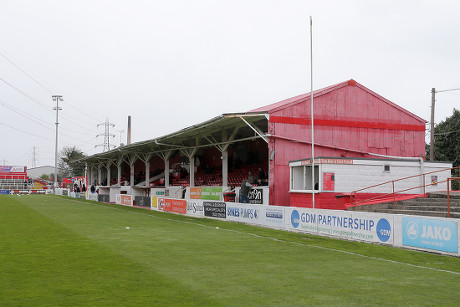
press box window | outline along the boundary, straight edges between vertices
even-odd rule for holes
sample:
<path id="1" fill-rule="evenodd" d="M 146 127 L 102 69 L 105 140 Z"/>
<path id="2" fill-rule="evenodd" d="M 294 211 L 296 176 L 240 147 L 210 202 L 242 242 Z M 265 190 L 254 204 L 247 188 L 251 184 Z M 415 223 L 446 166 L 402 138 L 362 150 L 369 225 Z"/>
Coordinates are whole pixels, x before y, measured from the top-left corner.
<path id="1" fill-rule="evenodd" d="M 315 185 L 312 185 L 312 179 L 311 166 L 297 166 L 291 167 L 291 190 L 302 191 L 312 191 L 314 186 L 316 191 L 318 189 L 319 175 L 319 166 L 315 164 Z"/>

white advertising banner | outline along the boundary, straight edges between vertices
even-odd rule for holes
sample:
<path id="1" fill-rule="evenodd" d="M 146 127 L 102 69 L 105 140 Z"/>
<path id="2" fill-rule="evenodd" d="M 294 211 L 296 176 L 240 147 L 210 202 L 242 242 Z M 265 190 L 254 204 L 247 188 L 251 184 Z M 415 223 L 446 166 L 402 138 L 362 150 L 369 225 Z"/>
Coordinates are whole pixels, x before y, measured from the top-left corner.
<path id="1" fill-rule="evenodd" d="M 286 215 L 285 224 L 286 229 L 299 231 L 348 239 L 382 243 L 387 244 L 393 244 L 394 234 L 394 224 L 392 215 L 378 214 L 373 214 L 362 212 L 355 212 L 330 210 L 295 208 L 288 207 L 285 211 Z"/>
<path id="2" fill-rule="evenodd" d="M 165 209 L 165 198 L 161 197 L 158 197 L 157 200 L 157 210 L 160 211 L 164 211 Z"/>
<path id="3" fill-rule="evenodd" d="M 187 215 L 195 216 L 199 217 L 203 217 L 204 215 L 204 211 L 203 200 L 197 199 L 189 199 L 191 200 L 187 200 Z"/>
<path id="4" fill-rule="evenodd" d="M 264 206 L 259 205 L 243 204 L 230 202 L 226 202 L 226 220 L 254 224 L 261 224 L 262 218 L 265 210 Z"/>
<path id="5" fill-rule="evenodd" d="M 316 214 L 313 209 L 286 207 L 285 210 L 285 229 L 290 230 L 313 233 L 317 233 L 317 221 Z"/>
<path id="6" fill-rule="evenodd" d="M 285 207 L 275 206 L 263 205 L 265 206 L 260 206 L 263 208 L 261 221 L 261 225 L 267 226 L 268 227 L 275 228 L 284 229 L 285 225 Z"/>
<path id="7" fill-rule="evenodd" d="M 56 195 L 69 196 L 70 192 L 70 190 L 61 188 L 57 188 L 54 190 L 54 194 Z"/>
<path id="8" fill-rule="evenodd" d="M 133 206 L 133 199 L 132 195 L 122 194 L 116 194 L 115 199 L 115 203 L 118 204 L 128 206 Z"/>
<path id="9" fill-rule="evenodd" d="M 394 244 L 395 228 L 394 216 L 390 214 L 375 213 L 357 212 L 353 212 L 352 217 L 355 220 L 359 221 L 360 223 L 368 221 L 368 228 L 364 227 L 355 230 L 354 234 L 359 237 L 352 237 L 355 239 L 364 240 L 359 236 L 364 236 L 366 237 L 365 241 L 372 242 L 388 244 Z"/>
<path id="10" fill-rule="evenodd" d="M 166 194 L 166 189 L 164 188 L 151 188 L 150 196 L 151 195 L 153 197 L 162 197 L 169 196 L 169 191 L 167 196 Z"/>
<path id="11" fill-rule="evenodd" d="M 329 235 L 351 239 L 354 234 L 353 229 L 360 229 L 359 221 L 354 221 L 351 212 L 340 212 L 329 210 L 316 210 L 317 228 L 317 234 Z M 364 224 L 363 228 L 367 225 Z M 366 226 L 369 228 L 369 225 Z"/>
<path id="12" fill-rule="evenodd" d="M 88 200 L 97 201 L 98 201 L 98 194 L 96 193 L 88 193 L 87 198 Z"/>

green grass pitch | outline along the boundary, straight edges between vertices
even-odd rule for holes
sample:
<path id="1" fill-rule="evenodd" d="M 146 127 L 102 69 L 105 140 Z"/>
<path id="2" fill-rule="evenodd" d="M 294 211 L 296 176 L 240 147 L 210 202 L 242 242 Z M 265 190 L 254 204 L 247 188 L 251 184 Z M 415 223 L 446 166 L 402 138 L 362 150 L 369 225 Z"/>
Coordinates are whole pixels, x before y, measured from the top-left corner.
<path id="1" fill-rule="evenodd" d="M 203 219 L 48 195 L 30 195 L 22 196 L 0 195 L 0 306 L 258 306 L 303 306 L 308 305 L 349 306 L 376 305 L 399 306 L 458 306 L 460 299 L 460 259 L 451 257 L 356 242 L 351 242 L 268 229 L 209 219 Z"/>

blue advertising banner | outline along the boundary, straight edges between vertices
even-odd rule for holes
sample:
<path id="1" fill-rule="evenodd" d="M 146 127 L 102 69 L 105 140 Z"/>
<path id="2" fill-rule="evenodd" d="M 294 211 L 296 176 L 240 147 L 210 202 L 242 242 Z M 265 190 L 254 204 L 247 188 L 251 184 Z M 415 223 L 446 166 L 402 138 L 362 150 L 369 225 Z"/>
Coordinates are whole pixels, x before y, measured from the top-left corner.
<path id="1" fill-rule="evenodd" d="M 455 253 L 458 253 L 458 227 L 457 222 L 413 217 L 402 217 L 402 241 L 403 245 L 429 249 Z"/>
<path id="2" fill-rule="evenodd" d="M 0 194 L 10 194 L 10 190 L 0 190 Z"/>

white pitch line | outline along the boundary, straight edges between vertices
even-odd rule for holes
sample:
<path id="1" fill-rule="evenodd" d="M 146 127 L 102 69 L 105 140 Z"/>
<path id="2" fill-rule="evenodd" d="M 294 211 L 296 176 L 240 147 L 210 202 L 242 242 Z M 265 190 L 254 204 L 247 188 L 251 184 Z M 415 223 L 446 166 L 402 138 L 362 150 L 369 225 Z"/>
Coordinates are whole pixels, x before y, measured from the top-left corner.
<path id="1" fill-rule="evenodd" d="M 400 265 L 404 265 L 416 268 L 424 269 L 453 274 L 460 275 L 460 272 L 458 272 L 441 269 L 423 266 L 382 258 L 374 257 L 352 252 L 348 251 L 330 248 L 308 244 L 305 244 L 297 242 L 292 242 L 279 239 L 271 237 L 263 236 L 251 233 L 222 228 L 219 228 L 219 230 L 227 231 L 245 235 L 250 235 L 255 237 L 262 238 L 285 243 L 307 247 L 315 248 L 330 251 L 356 256 L 369 259 L 387 262 L 396 264 Z M 217 229 L 213 226 L 208 226 L 203 224 L 192 222 L 177 220 L 164 217 L 156 216 L 140 212 L 123 210 L 115 207 L 106 206 L 98 204 L 90 204 L 95 205 L 100 207 L 107 208 L 124 212 L 142 215 L 176 222 L 180 223 L 191 224 L 212 229 Z M 72 201 L 85 204 L 89 204 L 88 203 L 76 200 L 72 200 Z"/>

